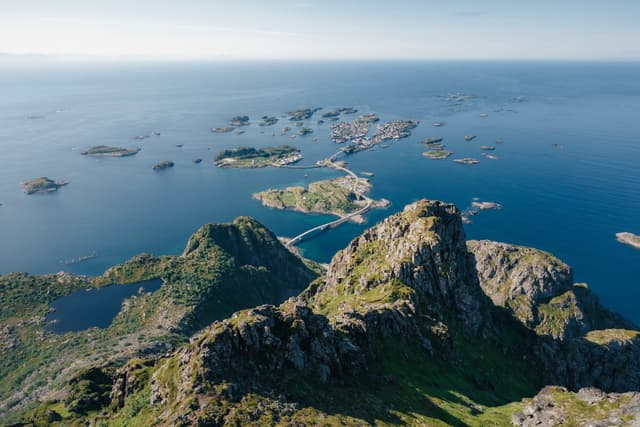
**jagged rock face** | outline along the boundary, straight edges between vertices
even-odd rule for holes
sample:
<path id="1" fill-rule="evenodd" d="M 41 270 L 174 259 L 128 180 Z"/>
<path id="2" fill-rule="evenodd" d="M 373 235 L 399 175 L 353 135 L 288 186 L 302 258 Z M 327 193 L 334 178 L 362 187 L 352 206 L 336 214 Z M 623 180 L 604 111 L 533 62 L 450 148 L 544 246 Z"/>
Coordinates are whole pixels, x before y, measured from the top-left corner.
<path id="1" fill-rule="evenodd" d="M 593 331 L 582 337 L 563 342 L 543 340 L 537 350 L 550 380 L 558 384 L 562 384 L 573 390 L 577 390 L 583 387 L 597 387 L 607 391 L 622 392 L 632 390 L 640 390 L 640 337 L 632 331 L 617 329 Z M 604 339 L 593 339 L 598 335 L 606 337 Z"/>
<path id="2" fill-rule="evenodd" d="M 116 371 L 113 376 L 113 385 L 110 393 L 111 407 L 118 409 L 123 407 L 126 398 L 135 392 L 143 388 L 148 380 L 148 368 L 153 366 L 156 361 L 152 359 L 148 360 L 134 359 Z"/>
<path id="3" fill-rule="evenodd" d="M 565 387 L 550 386 L 543 389 L 527 404 L 523 410 L 512 414 L 512 424 L 519 427 L 551 427 L 559 425 L 574 425 L 594 427 L 609 427 L 620 426 L 635 427 L 640 426 L 640 394 L 635 392 L 619 394 L 615 393 L 607 394 L 596 388 L 581 388 L 578 393 L 571 393 Z"/>
<path id="4" fill-rule="evenodd" d="M 354 240 L 334 257 L 327 271 L 326 282 L 317 288 L 317 293 L 323 297 L 362 293 L 373 288 L 398 281 L 413 290 L 412 302 L 418 311 L 433 314 L 440 318 L 454 315 L 472 332 L 476 331 L 482 321 L 481 304 L 483 299 L 470 257 L 466 250 L 465 237 L 459 210 L 454 205 L 436 201 L 423 200 L 405 207 L 403 212 L 389 217 Z M 321 304 L 317 296 L 314 302 Z"/>
<path id="5" fill-rule="evenodd" d="M 528 326 L 534 326 L 538 320 L 537 305 L 565 292 L 571 289 L 573 284 L 571 268 L 554 257 L 540 250 L 484 240 L 485 241 L 471 241 L 468 245 L 475 258 L 477 271 L 480 279 L 480 284 L 483 290 L 496 305 L 509 308 L 519 319 Z"/>
<path id="6" fill-rule="evenodd" d="M 195 338 L 177 354 L 178 370 L 182 373 L 181 396 L 186 396 L 195 388 L 204 383 L 213 384 L 229 383 L 234 385 L 230 392 L 248 390 L 259 380 L 264 388 L 270 383 L 277 384 L 287 370 L 313 376 L 323 383 L 334 377 L 361 372 L 366 368 L 366 351 L 371 339 L 393 335 L 410 334 L 416 337 L 427 351 L 432 348 L 429 340 L 420 335 L 412 318 L 413 308 L 402 304 L 397 305 L 394 310 L 384 309 L 372 310 L 363 315 L 353 312 L 340 317 L 336 322 L 330 322 L 325 316 L 313 313 L 303 298 L 292 298 L 279 307 L 265 305 L 237 313 L 230 319 L 212 325 Z M 168 390 L 156 374 L 151 400 L 157 404 L 167 403 Z"/>
<path id="7" fill-rule="evenodd" d="M 582 336 L 590 330 L 616 327 L 635 328 L 631 323 L 603 308 L 596 297 L 585 284 L 574 284 L 571 268 L 550 254 L 536 249 L 489 241 L 468 241 L 468 247 L 475 259 L 476 267 L 482 289 L 495 305 L 506 308 L 510 312 L 526 326 L 541 335 L 549 335 L 556 339 L 564 340 Z"/>

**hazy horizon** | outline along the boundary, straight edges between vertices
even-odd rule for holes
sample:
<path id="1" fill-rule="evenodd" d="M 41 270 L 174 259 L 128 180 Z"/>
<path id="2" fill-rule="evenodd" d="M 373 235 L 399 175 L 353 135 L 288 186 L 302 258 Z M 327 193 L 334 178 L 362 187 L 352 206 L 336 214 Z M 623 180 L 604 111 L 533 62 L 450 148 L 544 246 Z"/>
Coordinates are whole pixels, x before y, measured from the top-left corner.
<path id="1" fill-rule="evenodd" d="M 119 0 L 106 3 L 66 0 L 53 3 L 42 0 L 27 0 L 19 2 L 0 0 L 0 55 L 7 57 L 37 56 L 81 58 L 180 60 L 640 60 L 640 31 L 635 22 L 640 13 L 640 2 L 618 0 L 613 7 L 600 1 L 541 1 L 534 4 L 517 4 L 503 0 L 490 0 L 482 3 L 466 0 L 445 3 L 430 1 L 407 0 L 390 3 L 377 0 L 343 2 L 329 0 L 319 3 L 306 0 L 283 0 L 268 2 L 241 0 L 232 3 L 192 0 L 180 2 L 142 0 L 132 4 Z"/>

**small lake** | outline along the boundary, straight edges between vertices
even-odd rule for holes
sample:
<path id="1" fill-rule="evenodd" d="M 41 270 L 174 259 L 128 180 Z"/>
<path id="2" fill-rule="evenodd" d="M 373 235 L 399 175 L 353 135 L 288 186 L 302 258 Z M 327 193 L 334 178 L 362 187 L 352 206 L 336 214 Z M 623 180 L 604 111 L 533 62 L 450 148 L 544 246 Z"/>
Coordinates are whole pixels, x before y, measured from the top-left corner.
<path id="1" fill-rule="evenodd" d="M 84 330 L 93 327 L 105 328 L 109 326 L 120 310 L 124 300 L 141 292 L 152 292 L 160 288 L 162 281 L 157 279 L 137 283 L 112 285 L 97 289 L 79 290 L 58 299 L 49 305 L 55 310 L 46 315 L 47 330 L 59 334 Z"/>

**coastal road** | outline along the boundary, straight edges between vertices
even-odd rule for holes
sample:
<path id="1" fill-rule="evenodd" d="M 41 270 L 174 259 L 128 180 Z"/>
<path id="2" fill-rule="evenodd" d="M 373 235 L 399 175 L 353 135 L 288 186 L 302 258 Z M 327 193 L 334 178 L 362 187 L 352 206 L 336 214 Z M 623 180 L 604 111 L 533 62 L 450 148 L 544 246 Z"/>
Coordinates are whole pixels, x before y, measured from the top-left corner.
<path id="1" fill-rule="evenodd" d="M 357 190 L 360 178 L 352 171 L 335 163 L 335 160 L 342 151 L 341 151 L 328 158 L 318 162 L 318 167 L 322 166 L 332 168 L 346 173 L 354 179 L 354 184 L 353 191 L 358 200 L 364 200 L 367 204 L 358 210 L 347 215 L 343 216 L 336 220 L 314 227 L 303 232 L 289 240 L 286 244 L 287 247 L 294 245 L 316 232 L 320 231 L 324 231 L 330 228 L 334 228 L 344 223 L 355 216 L 363 214 L 370 210 L 374 202 L 373 200 Z"/>

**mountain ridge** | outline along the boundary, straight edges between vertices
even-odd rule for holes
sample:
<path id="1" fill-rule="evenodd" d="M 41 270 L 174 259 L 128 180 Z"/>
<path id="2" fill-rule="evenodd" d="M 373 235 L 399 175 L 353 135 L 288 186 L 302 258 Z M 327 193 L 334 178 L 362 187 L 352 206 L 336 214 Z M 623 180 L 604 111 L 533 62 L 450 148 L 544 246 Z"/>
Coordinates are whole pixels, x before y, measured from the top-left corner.
<path id="1" fill-rule="evenodd" d="M 452 204 L 422 199 L 365 231 L 332 259 L 324 276 L 315 279 L 303 292 L 278 305 L 261 304 L 215 321 L 190 337 L 189 342 L 153 360 L 133 360 L 106 375 L 109 390 L 94 387 L 101 400 L 97 408 L 69 414 L 64 420 L 109 425 L 491 425 L 526 424 L 555 402 L 550 397 L 575 396 L 556 407 L 566 422 L 576 418 L 565 403 L 579 400 L 581 388 L 597 386 L 607 392 L 638 391 L 640 376 L 637 327 L 602 307 L 586 286 L 573 284 L 571 269 L 555 257 L 535 249 L 487 241 L 466 242 L 460 211 Z M 222 230 L 210 225 L 188 243 L 182 257 L 196 257 L 212 236 L 237 236 L 261 225 L 243 217 L 238 230 Z M 266 265 L 274 258 L 252 253 L 251 239 L 239 250 L 225 242 L 219 247 L 234 260 L 257 260 Z M 61 417 L 59 402 L 44 403 L 27 417 L 33 421 Z M 283 260 L 270 268 L 282 276 L 298 271 Z M 566 386 L 566 394 L 544 392 L 547 384 Z M 540 391 L 546 402 L 543 409 L 530 398 Z M 630 419 L 640 412 L 625 403 L 625 418 Z M 280 248 L 271 237 L 268 244 L 257 249 Z M 240 276 L 241 280 L 255 281 L 254 276 Z"/>

